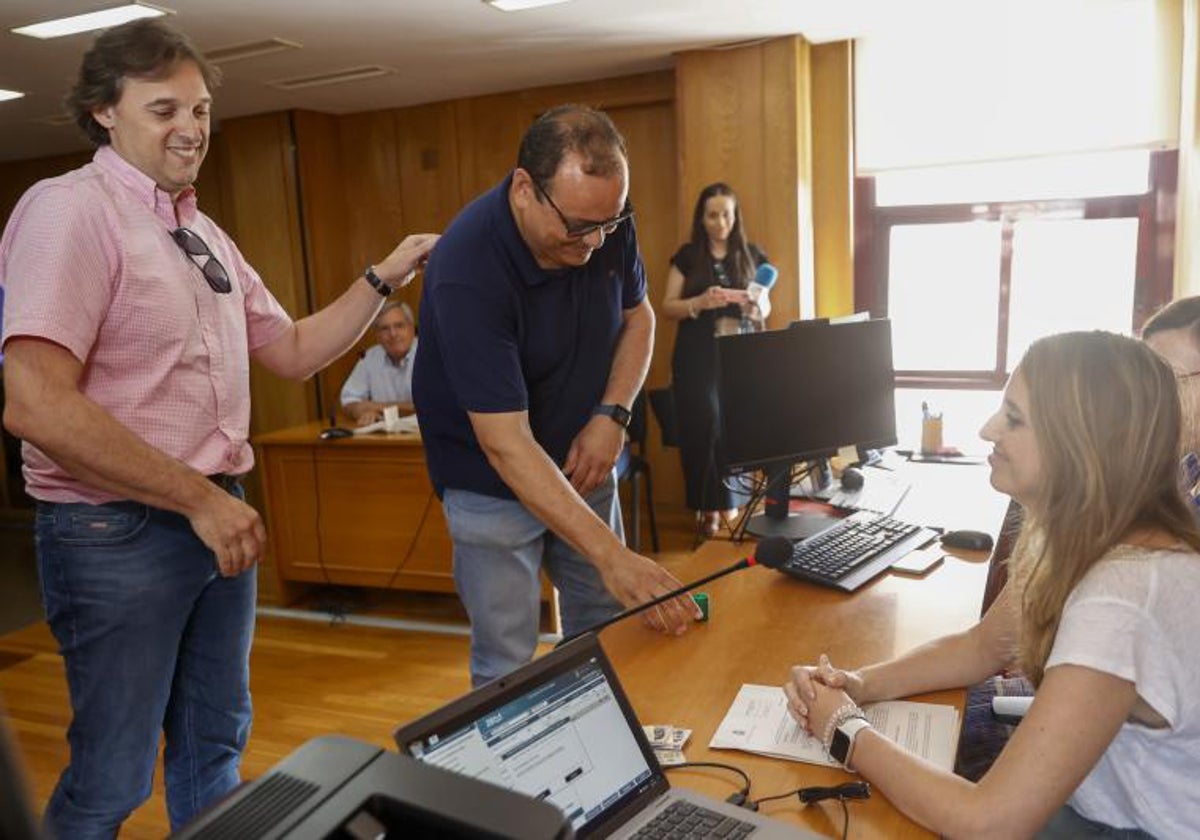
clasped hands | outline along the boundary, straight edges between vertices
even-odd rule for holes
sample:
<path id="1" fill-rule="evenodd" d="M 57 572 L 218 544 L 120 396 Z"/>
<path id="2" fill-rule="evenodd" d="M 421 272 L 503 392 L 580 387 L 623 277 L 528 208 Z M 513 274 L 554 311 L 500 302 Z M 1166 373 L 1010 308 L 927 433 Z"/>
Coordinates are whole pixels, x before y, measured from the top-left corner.
<path id="1" fill-rule="evenodd" d="M 793 719 L 809 734 L 819 738 L 823 737 L 829 720 L 836 711 L 847 703 L 859 704 L 862 693 L 863 683 L 861 674 L 856 671 L 846 671 L 833 667 L 827 655 L 821 654 L 816 666 L 793 666 L 790 673 L 790 680 L 783 686 L 788 702 L 788 710 Z"/>

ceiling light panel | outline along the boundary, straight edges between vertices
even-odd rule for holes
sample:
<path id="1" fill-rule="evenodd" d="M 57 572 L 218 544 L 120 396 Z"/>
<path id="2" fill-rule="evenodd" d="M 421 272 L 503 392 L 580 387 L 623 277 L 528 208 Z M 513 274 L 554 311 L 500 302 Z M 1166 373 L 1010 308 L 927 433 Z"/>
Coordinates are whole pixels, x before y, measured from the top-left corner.
<path id="1" fill-rule="evenodd" d="M 173 11 L 138 2 L 94 12 L 46 21 L 12 29 L 13 33 L 41 39 L 55 38 L 95 30 L 109 28 L 138 19 L 162 16 Z"/>
<path id="2" fill-rule="evenodd" d="M 482 0 L 487 4 L 502 11 L 518 11 L 547 6 L 561 4 L 569 0 Z"/>
<path id="3" fill-rule="evenodd" d="M 21 98 L 25 96 L 23 92 L 8 90 L 4 89 L 0 89 L 0 102 Z"/>

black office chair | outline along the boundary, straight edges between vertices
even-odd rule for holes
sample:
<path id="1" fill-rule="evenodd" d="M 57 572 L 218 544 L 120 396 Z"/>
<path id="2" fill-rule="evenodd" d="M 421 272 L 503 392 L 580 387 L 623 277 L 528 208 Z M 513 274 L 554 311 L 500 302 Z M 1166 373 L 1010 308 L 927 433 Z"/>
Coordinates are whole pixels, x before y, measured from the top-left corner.
<path id="1" fill-rule="evenodd" d="M 647 393 L 650 405 L 660 429 L 662 445 L 664 447 L 675 447 L 679 445 L 676 421 L 676 411 L 672 387 L 668 386 L 662 388 L 650 389 Z"/>
<path id="2" fill-rule="evenodd" d="M 640 390 L 631 409 L 631 419 L 627 430 L 629 439 L 618 460 L 617 471 L 619 481 L 628 481 L 630 485 L 630 520 L 626 543 L 635 551 L 641 551 L 641 486 L 638 480 L 640 476 L 645 485 L 646 500 L 653 551 L 657 553 L 660 549 L 655 515 L 650 464 L 645 460 L 647 427 L 645 410 L 646 394 Z"/>

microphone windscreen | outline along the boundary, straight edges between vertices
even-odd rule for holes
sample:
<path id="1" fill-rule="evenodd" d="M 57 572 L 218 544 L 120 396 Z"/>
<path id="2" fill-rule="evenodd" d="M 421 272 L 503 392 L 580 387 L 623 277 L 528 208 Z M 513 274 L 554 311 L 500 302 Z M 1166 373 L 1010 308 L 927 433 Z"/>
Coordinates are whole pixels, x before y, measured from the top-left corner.
<path id="1" fill-rule="evenodd" d="M 791 559 L 793 551 L 792 541 L 785 537 L 779 536 L 774 536 L 761 540 L 756 547 L 754 557 L 756 563 L 773 569 L 778 569 L 782 567 Z"/>
<path id="2" fill-rule="evenodd" d="M 766 289 L 770 289 L 774 284 L 778 277 L 778 269 L 769 263 L 764 263 L 757 266 L 754 282 Z"/>

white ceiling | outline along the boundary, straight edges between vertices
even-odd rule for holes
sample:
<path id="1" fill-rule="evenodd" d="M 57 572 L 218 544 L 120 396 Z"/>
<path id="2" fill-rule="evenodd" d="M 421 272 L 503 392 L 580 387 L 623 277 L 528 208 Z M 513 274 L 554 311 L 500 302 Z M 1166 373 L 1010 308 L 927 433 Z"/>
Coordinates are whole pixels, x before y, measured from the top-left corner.
<path id="1" fill-rule="evenodd" d="M 864 34 L 875 27 L 912 24 L 935 19 L 935 8 L 953 0 L 682 0 L 572 0 L 564 5 L 504 14 L 478 0 L 153 0 L 154 4 L 174 11 L 173 19 L 204 52 L 277 37 L 301 43 L 301 49 L 223 64 L 224 82 L 215 95 L 217 119 L 294 108 L 347 113 L 670 68 L 674 52 L 797 33 L 817 43 Z M 44 120 L 62 114 L 61 105 L 94 32 L 43 41 L 12 34 L 9 29 L 42 20 L 119 5 L 120 0 L 3 0 L 0 4 L 0 87 L 26 92 L 25 98 L 0 103 L 0 161 L 42 156 L 87 148 L 73 125 L 50 125 Z M 379 78 L 286 92 L 269 86 L 267 82 L 373 64 L 389 67 L 397 72 Z"/>

